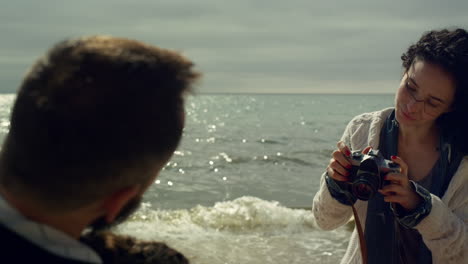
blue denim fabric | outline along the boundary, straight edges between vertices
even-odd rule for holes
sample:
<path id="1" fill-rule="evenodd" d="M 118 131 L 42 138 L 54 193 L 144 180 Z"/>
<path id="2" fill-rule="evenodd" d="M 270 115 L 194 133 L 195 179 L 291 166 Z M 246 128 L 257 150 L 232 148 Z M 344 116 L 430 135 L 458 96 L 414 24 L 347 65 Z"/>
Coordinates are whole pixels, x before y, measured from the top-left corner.
<path id="1" fill-rule="evenodd" d="M 397 205 L 391 208 L 398 222 L 403 226 L 407 228 L 413 228 L 427 216 L 430 212 L 432 208 L 432 201 L 431 197 L 430 192 L 423 187 L 413 181 L 410 181 L 414 190 L 423 200 L 418 207 L 408 212 L 404 210 L 401 206 Z"/>
<path id="2" fill-rule="evenodd" d="M 348 188 L 350 186 L 346 184 L 336 181 L 330 177 L 329 177 L 327 173 L 325 171 L 324 175 L 327 185 L 327 187 L 332 197 L 339 202 L 345 205 L 349 205 L 349 206 L 355 203 L 357 199 L 357 198 L 352 195 Z"/>

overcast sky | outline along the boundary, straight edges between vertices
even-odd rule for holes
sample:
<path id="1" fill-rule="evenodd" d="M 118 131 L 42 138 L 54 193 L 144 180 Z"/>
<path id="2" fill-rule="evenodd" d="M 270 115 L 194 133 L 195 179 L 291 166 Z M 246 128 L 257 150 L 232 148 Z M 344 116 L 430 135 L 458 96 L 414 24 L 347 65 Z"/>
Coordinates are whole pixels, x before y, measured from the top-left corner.
<path id="1" fill-rule="evenodd" d="M 85 35 L 104 34 L 138 39 L 165 48 L 178 50 L 194 61 L 204 77 L 198 88 L 199 93 L 242 93 L 247 92 L 264 93 L 393 93 L 398 85 L 401 72 L 400 56 L 408 46 L 416 41 L 424 31 L 446 27 L 459 27 L 468 28 L 468 0 L 419 0 L 415 1 L 403 0 L 384 1 L 372 0 L 331 0 L 325 1 L 303 0 L 166 0 L 100 0 L 0 0 L 0 92 L 15 92 L 26 69 L 54 43 L 65 38 Z"/>

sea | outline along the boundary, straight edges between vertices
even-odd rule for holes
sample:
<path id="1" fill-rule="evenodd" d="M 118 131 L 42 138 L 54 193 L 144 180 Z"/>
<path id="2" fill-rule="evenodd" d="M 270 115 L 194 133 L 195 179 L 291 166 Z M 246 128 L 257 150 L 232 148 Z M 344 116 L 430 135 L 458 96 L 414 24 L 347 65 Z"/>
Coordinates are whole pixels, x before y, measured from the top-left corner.
<path id="1" fill-rule="evenodd" d="M 379 110 L 393 105 L 394 95 L 342 94 L 273 95 L 269 94 L 200 94 L 186 98 L 186 123 L 181 144 L 147 192 L 141 207 L 129 220 L 115 228 L 115 232 L 132 235 L 142 239 L 164 242 L 183 253 L 194 264 L 228 264 L 337 263 L 342 258 L 347 246 L 352 226 L 348 225 L 332 231 L 322 231 L 316 225 L 310 209 L 314 195 L 318 190 L 320 177 L 326 167 L 346 125 L 357 114 Z M 10 109 L 15 96 L 11 94 L 0 95 L 0 141 L 8 130 Z"/>

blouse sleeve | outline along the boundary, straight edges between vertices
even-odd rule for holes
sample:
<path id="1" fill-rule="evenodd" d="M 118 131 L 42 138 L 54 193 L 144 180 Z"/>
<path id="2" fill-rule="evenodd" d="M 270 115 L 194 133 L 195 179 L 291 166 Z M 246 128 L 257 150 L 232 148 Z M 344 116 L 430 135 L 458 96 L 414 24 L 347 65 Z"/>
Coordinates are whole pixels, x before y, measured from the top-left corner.
<path id="1" fill-rule="evenodd" d="M 317 225 L 321 228 L 325 230 L 331 230 L 339 227 L 347 223 L 351 219 L 352 213 L 351 207 L 339 201 L 333 197 L 327 185 L 326 177 L 328 176 L 324 172 L 320 181 L 320 187 L 313 200 L 312 209 Z M 349 146 L 350 146 L 351 137 L 353 128 L 353 120 L 347 126 L 345 130 L 341 139 L 343 141 Z"/>
<path id="2" fill-rule="evenodd" d="M 454 176 L 442 200 L 431 193 L 432 205 L 431 212 L 415 227 L 420 233 L 427 247 L 432 251 L 433 263 L 444 263 L 448 264 L 457 263 L 468 263 L 468 158 L 465 156 L 465 160 L 461 163 L 457 172 Z"/>

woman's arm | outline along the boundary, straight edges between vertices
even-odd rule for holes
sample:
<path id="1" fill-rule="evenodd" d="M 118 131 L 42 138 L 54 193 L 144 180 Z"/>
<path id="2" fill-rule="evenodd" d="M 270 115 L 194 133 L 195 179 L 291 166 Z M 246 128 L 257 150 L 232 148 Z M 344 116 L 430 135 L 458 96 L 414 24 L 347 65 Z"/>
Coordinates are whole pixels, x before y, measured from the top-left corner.
<path id="1" fill-rule="evenodd" d="M 455 264 L 462 263 L 468 263 L 468 169 L 467 161 L 461 163 L 457 172 L 454 176 L 442 200 L 437 196 L 432 194 L 417 184 L 410 182 L 407 176 L 407 166 L 405 162 L 398 157 L 392 158 L 393 161 L 398 163 L 401 167 L 401 173 L 392 173 L 387 175 L 385 179 L 392 183 L 386 186 L 379 191 L 385 196 L 384 201 L 394 203 L 393 210 L 398 221 L 407 228 L 414 228 L 419 231 L 425 244 L 432 252 L 433 263 Z"/>
<path id="2" fill-rule="evenodd" d="M 350 206 L 341 203 L 331 196 L 325 179 L 326 175 L 325 173 L 321 176 L 320 185 L 320 189 L 316 194 L 313 200 L 312 211 L 314 215 L 317 225 L 322 229 L 327 230 L 331 230 L 339 227 L 347 223 L 350 219 L 352 215 L 352 211 Z"/>
<path id="3" fill-rule="evenodd" d="M 369 113 L 365 113 L 355 117 L 349 122 L 340 140 L 352 150 L 362 150 L 368 146 L 377 147 L 381 128 L 388 115 L 393 111 L 393 107 L 380 111 Z M 328 230 L 334 229 L 348 222 L 353 214 L 350 206 L 345 204 L 347 200 L 334 198 L 330 192 L 330 189 L 326 182 L 326 174 L 324 173 L 321 178 L 319 191 L 316 194 L 313 201 L 312 210 L 318 226 L 323 229 Z M 367 202 L 360 201 L 358 200 L 355 204 L 361 220 L 365 219 L 365 213 L 367 209 Z M 337 197 L 336 192 L 333 196 Z"/>
<path id="4" fill-rule="evenodd" d="M 420 232 L 427 247 L 431 250 L 433 258 L 433 263 L 468 263 L 468 157 L 460 165 L 459 169 L 452 179 L 451 183 L 442 200 L 435 195 L 431 195 L 432 207 L 431 211 L 415 228 Z"/>
<path id="5" fill-rule="evenodd" d="M 320 182 L 320 188 L 313 200 L 312 209 L 317 225 L 324 230 L 331 230 L 346 224 L 350 219 L 352 215 L 352 210 L 350 206 L 345 204 L 344 201 L 338 201 L 336 191 L 334 191 L 334 196 L 330 191 L 330 187 L 332 191 L 338 189 L 331 187 L 327 182 L 327 176 L 329 181 L 333 181 L 333 179 L 329 178 L 326 172 L 322 176 Z M 351 140 L 351 137 L 354 125 L 353 119 L 347 126 L 341 139 L 344 144 L 349 145 Z"/>

